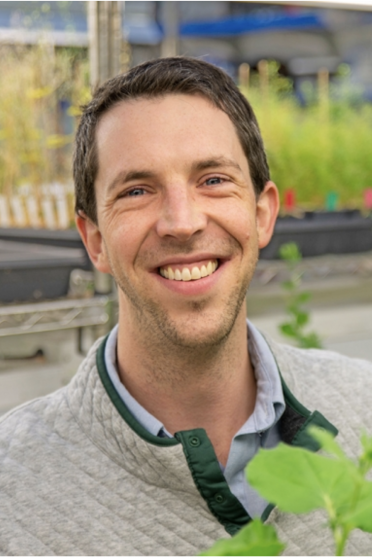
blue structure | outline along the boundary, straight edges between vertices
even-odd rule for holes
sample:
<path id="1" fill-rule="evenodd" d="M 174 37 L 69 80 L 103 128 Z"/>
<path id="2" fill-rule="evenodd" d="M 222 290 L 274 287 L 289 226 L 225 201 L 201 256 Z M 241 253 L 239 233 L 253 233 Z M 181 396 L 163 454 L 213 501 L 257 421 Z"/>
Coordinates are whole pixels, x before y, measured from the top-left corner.
<path id="1" fill-rule="evenodd" d="M 325 29 L 325 25 L 318 15 L 310 14 L 299 14 L 287 15 L 273 13 L 269 15 L 265 14 L 263 15 L 257 14 L 227 18 L 215 21 L 208 21 L 184 23 L 180 25 L 180 37 L 234 37 L 242 34 L 275 31 L 306 30 Z"/>
<path id="2" fill-rule="evenodd" d="M 57 33 L 64 32 L 69 34 L 71 42 L 75 41 L 72 34 L 87 34 L 87 27 L 86 2 L 79 1 L 61 2 L 49 2 L 1 1 L 0 6 L 0 40 L 4 30 L 23 31 L 32 31 L 43 30 Z M 260 32 L 320 29 L 324 29 L 325 25 L 317 14 L 285 14 L 273 12 L 269 16 L 266 10 L 265 13 L 222 18 L 217 20 L 193 21 L 180 22 L 179 33 L 181 38 L 214 38 L 235 37 L 243 34 Z M 128 18 L 124 17 L 123 28 L 125 37 L 131 44 L 156 45 L 162 41 L 163 37 L 162 25 L 154 12 L 151 17 L 134 18 L 136 2 L 125 2 L 125 9 L 128 14 Z"/>

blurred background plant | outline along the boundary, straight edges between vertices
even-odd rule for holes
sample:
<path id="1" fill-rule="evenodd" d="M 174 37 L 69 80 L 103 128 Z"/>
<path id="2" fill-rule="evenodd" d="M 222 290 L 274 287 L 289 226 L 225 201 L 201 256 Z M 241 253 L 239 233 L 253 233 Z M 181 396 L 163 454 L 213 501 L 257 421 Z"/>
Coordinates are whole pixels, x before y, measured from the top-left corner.
<path id="1" fill-rule="evenodd" d="M 90 95 L 87 53 L 83 49 L 71 48 L 57 49 L 47 43 L 29 47 L 21 46 L 1 47 L 0 70 L 0 194 L 11 195 L 31 188 L 36 195 L 40 193 L 40 186 L 56 182 L 67 184 L 71 182 L 71 150 L 76 121 L 80 105 L 88 100 Z"/>
<path id="2" fill-rule="evenodd" d="M 295 198 L 294 205 L 307 210 L 325 209 L 355 208 L 364 209 L 364 192 L 371 186 L 372 160 L 370 153 L 370 142 L 372 126 L 372 105 L 363 100 L 362 92 L 349 84 L 349 70 L 346 64 L 340 64 L 337 79 L 330 85 L 327 71 L 319 72 L 317 86 L 305 82 L 300 91 L 294 92 L 292 81 L 279 73 L 279 64 L 274 61 L 261 61 L 258 65 L 258 71 L 249 74 L 249 67 L 244 68 L 240 81 L 242 90 L 252 104 L 257 116 L 265 142 L 272 178 L 279 188 L 282 203 L 285 207 L 285 192 L 291 190 Z"/>
<path id="3" fill-rule="evenodd" d="M 252 104 L 257 115 L 266 145 L 272 178 L 278 184 L 284 208 L 286 191 L 291 190 L 295 199 L 294 206 L 304 209 L 321 209 L 332 202 L 332 208 L 363 208 L 363 194 L 369 186 L 372 173 L 372 158 L 370 154 L 370 138 L 372 123 L 372 106 L 362 100 L 362 96 L 348 86 L 348 66 L 341 65 L 337 84 L 329 88 L 327 75 L 319 74 L 318 87 L 306 83 L 300 92 L 294 92 L 292 81 L 280 75 L 278 62 L 262 60 L 258 65 L 258 70 L 241 81 L 241 88 Z M 36 193 L 42 184 L 57 182 L 64 184 L 71 183 L 71 158 L 72 142 L 80 106 L 90 98 L 89 67 L 86 49 L 71 47 L 58 49 L 46 43 L 29 47 L 19 46 L 1 47 L 0 68 L 0 193 L 9 196 L 31 187 Z"/>
<path id="4" fill-rule="evenodd" d="M 307 332 L 306 330 L 310 320 L 310 313 L 303 305 L 311 300 L 311 295 L 308 291 L 304 291 L 301 287 L 302 279 L 298 264 L 301 262 L 302 256 L 297 244 L 293 241 L 282 245 L 279 252 L 281 258 L 287 265 L 289 277 L 286 281 L 281 284 L 286 296 L 286 320 L 278 325 L 280 332 L 291 339 L 301 348 L 322 348 L 322 340 L 316 332 Z"/>

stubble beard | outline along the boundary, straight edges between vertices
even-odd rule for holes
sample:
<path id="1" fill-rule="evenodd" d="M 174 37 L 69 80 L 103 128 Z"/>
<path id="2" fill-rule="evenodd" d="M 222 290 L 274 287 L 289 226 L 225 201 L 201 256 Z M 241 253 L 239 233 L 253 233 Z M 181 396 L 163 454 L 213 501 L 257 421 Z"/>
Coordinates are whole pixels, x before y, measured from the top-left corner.
<path id="1" fill-rule="evenodd" d="M 171 318 L 162 305 L 135 289 L 125 273 L 111 262 L 111 268 L 118 286 L 131 306 L 133 318 L 147 352 L 151 351 L 160 357 L 160 353 L 177 354 L 180 358 L 195 359 L 208 359 L 210 354 L 216 355 L 229 338 L 245 300 L 246 294 L 255 269 L 258 258 L 258 247 L 256 243 L 252 248 L 252 256 L 246 271 L 240 280 L 226 297 L 219 316 L 211 316 L 206 308 L 210 302 L 208 298 L 201 302 L 189 302 L 188 318 L 182 322 L 182 327 L 179 327 L 178 321 Z M 200 328 L 196 331 L 194 325 L 197 319 L 203 320 L 203 329 L 207 332 L 206 336 L 201 335 Z"/>

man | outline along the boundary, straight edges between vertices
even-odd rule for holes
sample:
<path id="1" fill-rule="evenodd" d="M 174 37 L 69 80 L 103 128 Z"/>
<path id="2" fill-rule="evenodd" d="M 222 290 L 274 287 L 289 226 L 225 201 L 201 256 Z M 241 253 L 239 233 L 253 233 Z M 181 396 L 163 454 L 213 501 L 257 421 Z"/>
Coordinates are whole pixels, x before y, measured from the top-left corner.
<path id="1" fill-rule="evenodd" d="M 270 177 L 260 133 L 251 108 L 229 77 L 212 65 L 183 57 L 151 61 L 105 83 L 85 108 L 77 134 L 74 167 L 77 225 L 94 266 L 114 276 L 119 288 L 119 323 L 106 339 L 97 341 L 69 386 L 9 413 L 0 424 L 1 493 L 0 554 L 194 555 L 211 546 L 216 539 L 234 534 L 254 516 L 275 524 L 290 554 L 332 554 L 332 543 L 320 529 L 325 518 L 318 514 L 292 517 L 276 512 L 245 482 L 244 469 L 260 447 L 273 447 L 280 441 L 317 450 L 306 429 L 312 423 L 335 433 L 339 427 L 341 443 L 351 455 L 357 454 L 359 429 L 371 425 L 372 414 L 368 392 L 372 387 L 372 364 L 325 352 L 299 350 L 269 342 L 246 320 L 244 299 L 261 248 L 270 241 L 278 209 L 278 192 Z M 369 554 L 371 540 L 361 532 L 353 542 L 353 552 Z"/>

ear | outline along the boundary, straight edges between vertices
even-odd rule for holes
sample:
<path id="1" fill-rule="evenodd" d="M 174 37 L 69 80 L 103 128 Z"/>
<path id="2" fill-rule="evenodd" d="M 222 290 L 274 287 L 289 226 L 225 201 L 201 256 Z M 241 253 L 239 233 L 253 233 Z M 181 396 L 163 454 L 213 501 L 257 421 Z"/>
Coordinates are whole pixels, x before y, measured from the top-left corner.
<path id="1" fill-rule="evenodd" d="M 257 201 L 256 210 L 256 219 L 259 244 L 260 249 L 265 247 L 269 242 L 272 236 L 275 224 L 279 209 L 279 195 L 277 187 L 272 181 L 268 181 L 266 184 Z"/>
<path id="2" fill-rule="evenodd" d="M 81 211 L 78 212 L 80 213 L 75 216 L 76 225 L 89 256 L 94 266 L 100 271 L 104 273 L 111 273 L 111 271 L 105 245 L 100 231 L 98 226 L 93 222 Z"/>

